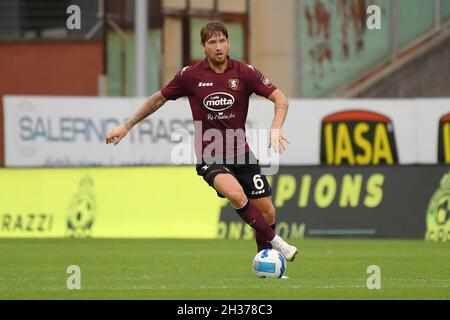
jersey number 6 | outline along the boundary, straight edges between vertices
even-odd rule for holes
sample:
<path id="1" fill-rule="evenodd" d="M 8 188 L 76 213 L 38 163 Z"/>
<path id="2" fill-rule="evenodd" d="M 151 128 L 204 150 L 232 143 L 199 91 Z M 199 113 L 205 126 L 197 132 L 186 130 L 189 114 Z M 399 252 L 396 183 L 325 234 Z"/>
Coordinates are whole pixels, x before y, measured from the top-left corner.
<path id="1" fill-rule="evenodd" d="M 261 175 L 260 174 L 256 174 L 255 176 L 254 174 L 253 180 L 254 186 L 255 184 L 256 189 L 261 190 L 263 187 L 264 189 L 264 182 L 261 178 Z"/>

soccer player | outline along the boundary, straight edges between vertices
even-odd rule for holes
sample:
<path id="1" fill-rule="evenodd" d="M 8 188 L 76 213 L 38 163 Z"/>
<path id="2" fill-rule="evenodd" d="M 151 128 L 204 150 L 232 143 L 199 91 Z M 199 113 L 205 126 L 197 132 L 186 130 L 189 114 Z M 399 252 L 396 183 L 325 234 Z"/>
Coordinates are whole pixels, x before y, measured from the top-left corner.
<path id="1" fill-rule="evenodd" d="M 221 22 L 210 22 L 201 29 L 200 35 L 202 48 L 205 54 L 205 59 L 191 66 L 185 67 L 161 90 L 151 95 L 148 99 L 127 122 L 112 129 L 106 137 L 106 143 L 119 143 L 132 127 L 164 105 L 167 100 L 175 100 L 184 96 L 188 97 L 195 125 L 194 143 L 197 160 L 196 172 L 212 187 L 217 191 L 218 196 L 227 198 L 240 217 L 254 229 L 258 250 L 273 248 L 281 252 L 288 261 L 293 261 L 298 252 L 297 248 L 287 243 L 275 233 L 275 209 L 272 203 L 271 188 L 265 176 L 261 174 L 261 168 L 245 140 L 245 126 L 250 94 L 255 93 L 272 101 L 275 105 L 275 112 L 268 146 L 278 153 L 285 150 L 286 137 L 281 131 L 288 109 L 288 100 L 284 93 L 273 84 L 256 68 L 233 59 L 228 56 L 230 44 L 226 27 Z"/>

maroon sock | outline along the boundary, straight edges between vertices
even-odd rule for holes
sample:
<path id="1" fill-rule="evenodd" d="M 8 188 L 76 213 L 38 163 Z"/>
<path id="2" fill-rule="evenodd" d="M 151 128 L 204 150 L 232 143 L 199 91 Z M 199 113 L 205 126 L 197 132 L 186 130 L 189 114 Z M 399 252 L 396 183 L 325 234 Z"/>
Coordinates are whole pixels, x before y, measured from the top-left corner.
<path id="1" fill-rule="evenodd" d="M 259 232 L 255 230 L 255 238 L 257 245 L 257 252 L 258 252 L 265 249 L 272 249 L 272 246 L 270 242 L 265 240 L 262 234 Z M 269 226 L 273 229 L 271 230 L 275 230 L 275 223 Z"/>
<path id="2" fill-rule="evenodd" d="M 252 203 L 249 200 L 246 205 L 242 208 L 236 210 L 240 217 L 249 225 L 256 231 L 260 234 L 259 236 L 261 240 L 267 242 L 271 240 L 275 237 L 276 233 L 271 227 L 265 220 L 260 210 Z"/>

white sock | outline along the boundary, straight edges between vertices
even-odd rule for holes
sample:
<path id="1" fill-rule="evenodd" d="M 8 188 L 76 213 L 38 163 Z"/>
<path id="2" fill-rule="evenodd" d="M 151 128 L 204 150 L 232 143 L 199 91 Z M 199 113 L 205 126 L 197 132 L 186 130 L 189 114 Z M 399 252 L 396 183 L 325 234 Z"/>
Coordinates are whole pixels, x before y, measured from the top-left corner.
<path id="1" fill-rule="evenodd" d="M 238 210 L 244 208 L 247 204 L 249 200 L 247 199 L 246 203 L 241 207 L 239 208 L 234 207 L 231 203 L 230 201 L 230 205 L 231 205 L 233 209 Z"/>
<path id="2" fill-rule="evenodd" d="M 283 241 L 283 240 L 280 236 L 276 235 L 275 236 L 270 242 L 271 244 L 274 248 L 279 248 L 281 245 Z"/>

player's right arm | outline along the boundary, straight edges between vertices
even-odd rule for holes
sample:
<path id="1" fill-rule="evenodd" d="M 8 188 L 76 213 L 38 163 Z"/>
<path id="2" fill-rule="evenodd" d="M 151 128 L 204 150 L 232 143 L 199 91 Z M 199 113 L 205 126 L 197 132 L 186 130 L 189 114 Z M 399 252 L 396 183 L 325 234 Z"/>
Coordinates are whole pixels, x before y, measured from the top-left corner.
<path id="1" fill-rule="evenodd" d="M 189 95 L 189 90 L 186 89 L 185 83 L 190 81 L 186 78 L 188 72 L 184 72 L 190 67 L 184 67 L 181 71 L 177 72 L 171 81 L 162 89 L 151 96 L 125 124 L 113 128 L 106 137 L 106 144 L 111 143 L 118 144 L 122 138 L 126 135 L 131 128 L 139 122 L 153 113 L 161 107 L 162 107 L 167 100 L 175 100 L 180 97 Z"/>
<path id="2" fill-rule="evenodd" d="M 114 143 L 114 145 L 117 145 L 123 137 L 127 136 L 126 135 L 132 127 L 145 118 L 149 116 L 157 110 L 164 105 L 167 100 L 162 94 L 161 91 L 157 91 L 157 92 L 150 96 L 147 100 L 137 111 L 125 124 L 115 127 L 110 131 L 106 137 L 106 144 L 110 143 Z"/>

